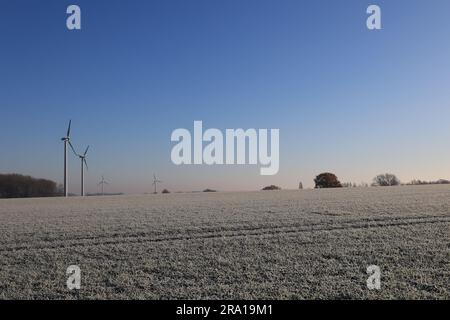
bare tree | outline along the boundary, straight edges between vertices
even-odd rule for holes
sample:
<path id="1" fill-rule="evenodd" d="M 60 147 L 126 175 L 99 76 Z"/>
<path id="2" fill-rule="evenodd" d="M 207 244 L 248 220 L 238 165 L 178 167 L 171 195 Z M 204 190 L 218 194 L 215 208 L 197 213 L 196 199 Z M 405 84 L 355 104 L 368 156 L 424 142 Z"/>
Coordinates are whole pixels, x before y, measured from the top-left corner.
<path id="1" fill-rule="evenodd" d="M 387 174 L 381 174 L 375 177 L 373 182 L 373 186 L 396 186 L 400 185 L 400 180 L 393 174 L 385 173 Z"/>
<path id="2" fill-rule="evenodd" d="M 347 188 L 355 188 L 359 186 L 356 183 L 352 182 L 344 182 L 346 183 L 342 183 L 342 187 Z"/>
<path id="3" fill-rule="evenodd" d="M 369 184 L 365 182 L 360 182 L 362 183 L 358 186 L 363 187 L 369 187 Z"/>

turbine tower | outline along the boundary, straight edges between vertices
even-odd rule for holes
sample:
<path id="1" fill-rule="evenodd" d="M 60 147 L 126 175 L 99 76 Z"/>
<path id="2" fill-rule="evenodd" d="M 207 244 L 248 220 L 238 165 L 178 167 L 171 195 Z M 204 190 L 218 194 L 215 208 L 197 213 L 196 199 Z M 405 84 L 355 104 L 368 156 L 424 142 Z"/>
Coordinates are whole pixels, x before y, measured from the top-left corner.
<path id="1" fill-rule="evenodd" d="M 64 142 L 64 196 L 68 198 L 68 144 L 70 147 L 76 156 L 77 155 L 70 141 L 71 120 L 70 119 L 67 131 L 66 136 L 60 139 Z"/>
<path id="2" fill-rule="evenodd" d="M 155 173 L 153 176 L 153 183 L 152 183 L 154 186 L 154 194 L 157 194 L 157 183 L 162 183 L 163 181 L 157 179 Z"/>
<path id="3" fill-rule="evenodd" d="M 86 170 L 88 170 L 88 164 L 87 166 L 86 156 L 89 149 L 89 145 L 88 145 L 83 155 L 78 155 L 78 156 L 81 160 L 81 196 L 83 197 L 85 196 L 84 185 L 84 166 L 86 166 Z"/>
<path id="4" fill-rule="evenodd" d="M 100 185 L 101 185 L 101 192 L 103 196 L 104 194 L 104 186 L 105 184 L 109 184 L 104 178 L 103 174 L 102 176 L 102 180 L 97 184 Z"/>

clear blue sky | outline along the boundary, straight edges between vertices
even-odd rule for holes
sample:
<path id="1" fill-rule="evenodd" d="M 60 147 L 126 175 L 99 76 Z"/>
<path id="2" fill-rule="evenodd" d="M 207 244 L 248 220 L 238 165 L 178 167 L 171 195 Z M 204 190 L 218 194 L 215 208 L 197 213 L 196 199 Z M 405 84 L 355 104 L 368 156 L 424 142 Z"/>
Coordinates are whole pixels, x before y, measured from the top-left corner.
<path id="1" fill-rule="evenodd" d="M 92 1 L 19 1 L 2 1 L 0 12 L 0 172 L 15 172 L 62 181 L 63 136 L 69 119 L 73 120 L 72 143 L 80 150 L 91 144 L 87 180 L 87 192 L 96 192 L 101 173 L 112 182 L 109 191 L 139 193 L 151 191 L 151 177 L 155 171 L 170 190 L 196 190 L 208 187 L 223 190 L 257 189 L 271 183 L 295 189 L 300 181 L 311 188 L 315 174 L 325 171 L 335 172 L 342 181 L 368 182 L 379 172 L 394 172 L 403 180 L 450 178 L 450 4 L 449 0 L 343 1 L 226 0 Z M 206 128 L 280 128 L 280 170 L 277 176 L 260 177 L 258 166 L 177 167 L 170 162 L 170 134 L 174 129 L 185 127 L 192 130 L 193 120 L 202 120 Z M 369 31 L 366 27 L 366 9 L 369 4 L 379 4 L 382 10 L 382 31 Z M 66 30 L 66 9 L 69 4 L 78 4 L 82 11 L 82 31 Z M 79 160 L 71 156 L 70 163 L 71 192 L 79 192 Z"/>

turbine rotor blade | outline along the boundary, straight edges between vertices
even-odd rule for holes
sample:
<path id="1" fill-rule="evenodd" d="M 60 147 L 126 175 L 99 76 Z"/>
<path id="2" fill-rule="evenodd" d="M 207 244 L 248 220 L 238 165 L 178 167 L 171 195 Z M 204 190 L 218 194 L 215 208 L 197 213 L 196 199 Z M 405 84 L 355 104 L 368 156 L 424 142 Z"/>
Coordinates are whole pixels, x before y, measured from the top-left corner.
<path id="1" fill-rule="evenodd" d="M 67 133 L 67 137 L 70 137 L 71 124 L 71 120 L 69 120 L 69 123 Z"/>
<path id="2" fill-rule="evenodd" d="M 85 157 L 88 151 L 90 146 L 88 145 L 84 153 L 84 155 Z"/>
<path id="3" fill-rule="evenodd" d="M 69 145 L 71 148 L 73 152 L 76 156 L 79 156 L 75 150 L 73 146 L 70 141 L 69 139 L 68 141 Z"/>
<path id="4" fill-rule="evenodd" d="M 88 170 L 88 167 L 87 162 L 85 158 L 84 157 L 82 161 L 84 162 L 84 163 L 86 167 L 86 170 Z"/>

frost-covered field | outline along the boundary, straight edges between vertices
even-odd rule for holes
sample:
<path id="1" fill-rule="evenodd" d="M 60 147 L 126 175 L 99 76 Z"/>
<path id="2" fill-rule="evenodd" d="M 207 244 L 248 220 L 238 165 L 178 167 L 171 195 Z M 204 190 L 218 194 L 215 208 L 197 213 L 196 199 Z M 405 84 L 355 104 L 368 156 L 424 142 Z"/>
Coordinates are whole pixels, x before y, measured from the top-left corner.
<path id="1" fill-rule="evenodd" d="M 445 186 L 408 187 L 231 193 L 185 194 L 77 198 L 0 200 L 0 299 L 46 299 L 195 299 L 307 299 L 388 298 L 437 299 L 450 298 L 450 186 Z M 81 267 L 81 291 L 69 291 L 66 286 L 66 268 L 73 263 Z M 366 267 L 377 264 L 381 269 L 381 291 L 371 291 L 366 288 Z"/>

